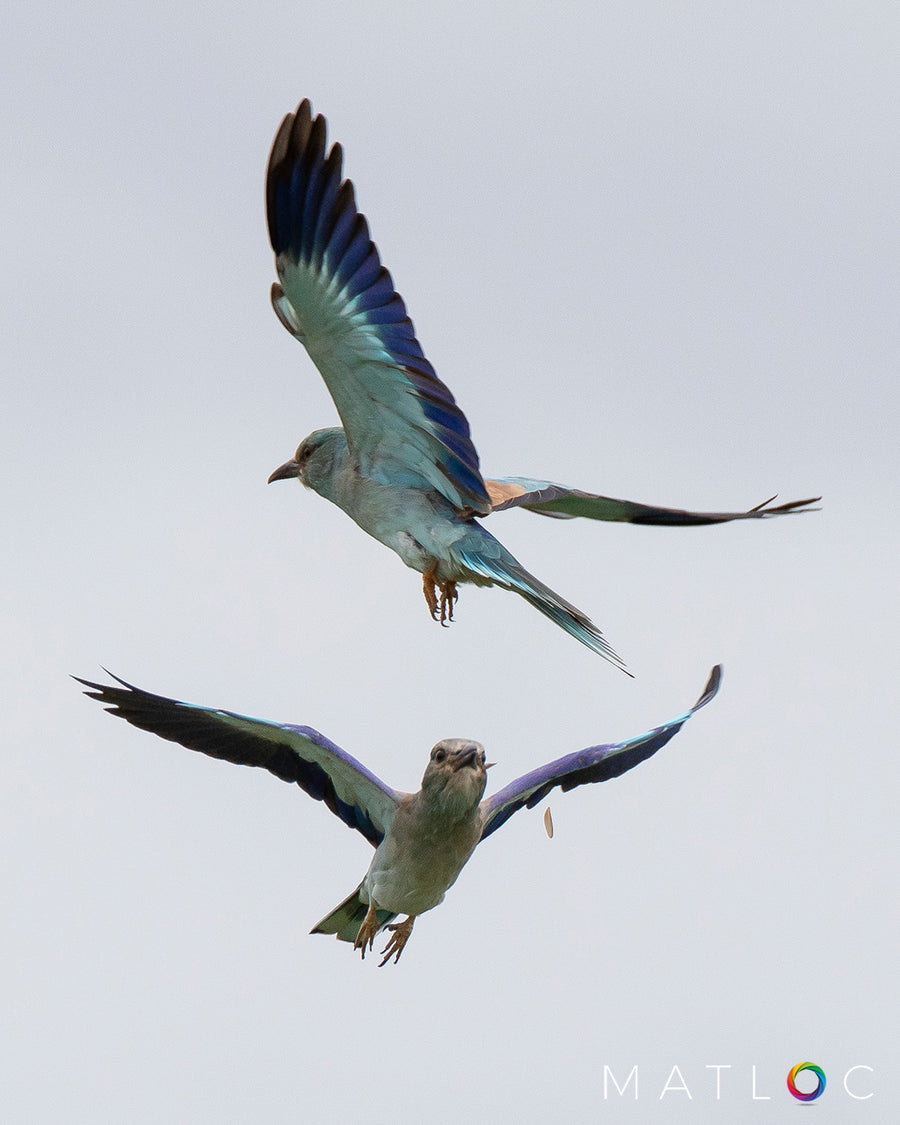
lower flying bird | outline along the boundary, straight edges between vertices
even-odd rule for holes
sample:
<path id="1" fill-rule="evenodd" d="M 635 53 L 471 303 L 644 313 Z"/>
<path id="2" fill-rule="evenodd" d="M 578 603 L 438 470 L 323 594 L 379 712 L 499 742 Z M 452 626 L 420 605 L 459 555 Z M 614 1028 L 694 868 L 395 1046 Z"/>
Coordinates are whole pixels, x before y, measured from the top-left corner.
<path id="1" fill-rule="evenodd" d="M 117 678 L 118 688 L 75 678 L 89 690 L 85 694 L 107 705 L 107 709 L 135 726 L 205 754 L 239 764 L 264 767 L 284 781 L 297 783 L 304 791 L 324 804 L 347 825 L 359 831 L 376 849 L 369 869 L 359 886 L 310 932 L 336 935 L 364 953 L 373 946 L 376 933 L 386 927 L 391 933 L 380 964 L 400 957 L 418 915 L 440 904 L 478 844 L 521 808 L 537 805 L 555 786 L 565 790 L 619 776 L 653 755 L 678 732 L 693 713 L 714 698 L 720 684 L 721 666 L 715 666 L 698 702 L 690 710 L 642 735 L 623 742 L 590 747 L 548 763 L 516 779 L 491 797 L 483 798 L 488 767 L 483 748 L 478 742 L 459 738 L 444 739 L 433 747 L 418 793 L 401 793 L 386 785 L 357 760 L 311 727 L 277 723 L 181 702 L 145 692 Z M 402 923 L 392 923 L 399 914 L 408 915 Z"/>
<path id="2" fill-rule="evenodd" d="M 432 616 L 443 624 L 451 618 L 458 584 L 497 585 L 516 593 L 588 647 L 625 670 L 597 627 L 580 611 L 530 574 L 475 518 L 513 505 L 558 518 L 583 516 L 594 519 L 653 524 L 706 524 L 779 515 L 805 508 L 813 499 L 772 506 L 770 500 L 746 512 L 702 513 L 655 507 L 587 493 L 549 482 L 520 477 L 484 480 L 467 419 L 424 355 L 402 301 L 370 238 L 366 218 L 357 210 L 353 184 L 342 177 L 342 149 L 337 143 L 326 152 L 326 121 L 305 101 L 280 124 L 269 158 L 266 187 L 268 229 L 279 280 L 271 289 L 272 306 L 284 327 L 305 346 L 335 402 L 343 427 L 317 430 L 302 441 L 294 456 L 271 474 L 270 481 L 295 478 L 344 510 L 361 528 L 396 552 L 407 566 L 422 573 L 425 598 Z"/>

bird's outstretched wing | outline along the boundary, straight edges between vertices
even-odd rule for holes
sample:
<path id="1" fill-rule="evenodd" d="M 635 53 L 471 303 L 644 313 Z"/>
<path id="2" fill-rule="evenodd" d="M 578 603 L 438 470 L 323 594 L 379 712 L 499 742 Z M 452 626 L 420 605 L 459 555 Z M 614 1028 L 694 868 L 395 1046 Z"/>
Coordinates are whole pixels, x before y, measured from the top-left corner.
<path id="1" fill-rule="evenodd" d="M 491 510 L 467 420 L 424 355 L 402 301 L 370 238 L 366 218 L 357 210 L 352 182 L 342 179 L 342 147 L 335 143 L 326 155 L 326 121 L 321 115 L 312 116 L 310 102 L 304 99 L 294 114 L 286 115 L 276 135 L 269 160 L 266 186 L 268 227 L 280 283 L 272 287 L 272 304 L 281 322 L 305 346 L 331 393 L 344 426 L 350 450 L 365 475 L 396 485 L 434 488 L 459 509 L 485 515 Z"/>
<path id="2" fill-rule="evenodd" d="M 485 799 L 481 806 L 485 817 L 482 839 L 486 838 L 522 807 L 535 807 L 555 786 L 567 791 L 580 785 L 608 780 L 630 770 L 654 754 L 668 742 L 697 710 L 707 704 L 717 693 L 721 679 L 721 665 L 715 665 L 701 696 L 691 709 L 666 723 L 644 734 L 620 743 L 594 746 L 553 761 L 515 780 L 495 794 Z"/>
<path id="3" fill-rule="evenodd" d="M 746 511 L 722 513 L 698 512 L 647 505 L 589 493 L 551 482 L 521 477 L 509 477 L 485 481 L 494 512 L 517 506 L 552 518 L 565 519 L 580 517 L 598 520 L 676 526 L 713 524 L 746 519 L 755 519 L 812 510 L 809 505 L 819 502 L 821 496 L 773 506 L 774 497 Z"/>
<path id="4" fill-rule="evenodd" d="M 120 687 L 103 685 L 72 677 L 89 689 L 85 694 L 104 703 L 107 710 L 135 726 L 213 757 L 243 765 L 263 767 L 285 782 L 296 782 L 309 796 L 321 801 L 347 825 L 358 830 L 376 848 L 385 835 L 401 796 L 365 768 L 360 762 L 312 728 L 261 720 L 222 710 L 185 703 L 146 692 L 112 675 Z"/>

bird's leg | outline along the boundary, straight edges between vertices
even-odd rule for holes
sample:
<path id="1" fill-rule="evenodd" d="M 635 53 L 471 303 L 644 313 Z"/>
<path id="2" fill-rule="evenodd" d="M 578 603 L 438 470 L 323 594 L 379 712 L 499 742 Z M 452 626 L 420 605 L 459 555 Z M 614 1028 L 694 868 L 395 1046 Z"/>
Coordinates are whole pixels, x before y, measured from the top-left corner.
<path id="1" fill-rule="evenodd" d="M 360 949 L 363 961 L 367 949 L 372 950 L 374 939 L 379 927 L 376 909 L 374 902 L 370 902 L 367 912 L 354 941 L 353 949 Z"/>
<path id="2" fill-rule="evenodd" d="M 444 625 L 453 620 L 453 605 L 458 598 L 458 594 L 455 581 L 448 580 L 439 584 L 440 594 L 440 623 Z"/>
<path id="3" fill-rule="evenodd" d="M 438 565 L 438 560 L 434 559 L 423 573 L 423 591 L 431 616 L 435 620 L 439 620 L 438 609 L 438 599 L 435 590 L 436 580 Z"/>
<path id="4" fill-rule="evenodd" d="M 416 915 L 410 915 L 404 922 L 390 925 L 386 928 L 392 932 L 389 942 L 382 951 L 383 958 L 378 967 L 382 967 L 393 957 L 396 964 L 411 934 Z"/>

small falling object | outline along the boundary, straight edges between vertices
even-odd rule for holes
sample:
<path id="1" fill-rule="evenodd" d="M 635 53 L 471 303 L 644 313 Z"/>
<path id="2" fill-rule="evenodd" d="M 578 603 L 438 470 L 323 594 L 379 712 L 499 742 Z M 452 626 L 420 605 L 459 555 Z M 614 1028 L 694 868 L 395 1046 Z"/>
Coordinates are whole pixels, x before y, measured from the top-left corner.
<path id="1" fill-rule="evenodd" d="M 543 819 L 545 828 L 548 838 L 553 839 L 553 824 L 549 805 L 545 810 Z"/>

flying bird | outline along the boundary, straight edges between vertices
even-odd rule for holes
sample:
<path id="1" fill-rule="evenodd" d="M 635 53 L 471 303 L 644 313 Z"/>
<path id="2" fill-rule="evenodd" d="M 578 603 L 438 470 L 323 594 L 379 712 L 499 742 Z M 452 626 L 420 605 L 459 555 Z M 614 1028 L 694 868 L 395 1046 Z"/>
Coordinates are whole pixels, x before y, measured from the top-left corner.
<path id="1" fill-rule="evenodd" d="M 444 624 L 452 619 L 458 584 L 495 585 L 515 592 L 589 648 L 626 670 L 598 628 L 580 611 L 528 572 L 475 518 L 514 506 L 559 518 L 577 517 L 649 524 L 705 524 L 774 516 L 808 508 L 813 499 L 774 505 L 769 500 L 745 512 L 701 513 L 649 506 L 588 493 L 551 482 L 518 477 L 484 480 L 466 417 L 423 353 L 405 306 L 370 237 L 366 219 L 357 209 L 353 184 L 342 176 L 342 146 L 327 148 L 325 119 L 305 101 L 281 122 L 271 150 L 266 181 L 267 222 L 279 280 L 271 289 L 272 306 L 283 326 L 303 344 L 333 397 L 343 428 L 318 429 L 302 441 L 293 457 L 272 472 L 269 482 L 295 478 L 341 508 L 364 530 L 397 553 L 407 566 L 422 573 L 424 596 L 432 617 Z"/>
<path id="2" fill-rule="evenodd" d="M 535 806 L 556 786 L 566 792 L 580 785 L 608 780 L 633 768 L 665 745 L 694 713 L 716 696 L 722 668 L 716 665 L 696 705 L 675 718 L 639 736 L 622 742 L 593 746 L 555 760 L 521 776 L 490 797 L 483 798 L 489 764 L 480 743 L 462 738 L 443 739 L 433 747 L 417 794 L 399 792 L 384 783 L 356 759 L 311 727 L 260 720 L 224 710 L 184 703 L 147 692 L 113 676 L 119 686 L 104 685 L 73 677 L 111 712 L 135 726 L 215 758 L 266 769 L 284 781 L 298 784 L 307 794 L 323 802 L 343 822 L 360 833 L 376 850 L 361 884 L 312 929 L 312 933 L 333 934 L 360 950 L 363 958 L 380 930 L 387 928 L 390 935 L 379 966 L 400 958 L 418 915 L 440 904 L 477 846 L 521 808 Z"/>

